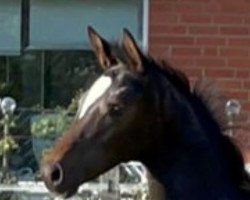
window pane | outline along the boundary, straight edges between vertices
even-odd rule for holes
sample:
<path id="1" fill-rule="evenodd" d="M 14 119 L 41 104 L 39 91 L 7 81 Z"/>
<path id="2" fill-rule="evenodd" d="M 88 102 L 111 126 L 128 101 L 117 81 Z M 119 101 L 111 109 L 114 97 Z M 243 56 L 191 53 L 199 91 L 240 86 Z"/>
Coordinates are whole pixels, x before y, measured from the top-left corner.
<path id="1" fill-rule="evenodd" d="M 5 57 L 0 57 L 0 84 L 1 84 L 5 83 L 6 81 L 6 61 Z M 0 91 L 1 89 L 1 85 L 0 86 Z"/>
<path id="2" fill-rule="evenodd" d="M 57 106 L 68 106 L 75 95 L 80 89 L 84 91 L 91 85 L 100 72 L 97 66 L 96 59 L 92 51 L 87 51 L 37 51 L 35 52 L 27 52 L 21 56 L 4 58 L 0 59 L 0 82 L 5 83 L 7 64 L 8 63 L 9 75 L 9 82 L 7 90 L 4 94 L 13 96 L 17 100 L 19 107 L 30 107 L 39 105 L 48 108 L 53 108 Z"/>
<path id="3" fill-rule="evenodd" d="M 11 57 L 10 60 L 10 84 L 12 88 L 12 92 L 13 96 L 17 99 L 19 107 L 25 107 L 34 106 L 39 104 L 40 106 L 41 102 L 41 55 L 37 53 L 27 53 L 20 57 Z"/>
<path id="4" fill-rule="evenodd" d="M 18 55 L 20 52 L 20 47 L 21 39 L 20 41 L 21 35 L 20 27 L 21 21 L 21 1 L 19 0 L 0 0 L 0 51 L 0 55 Z"/>
<path id="5" fill-rule="evenodd" d="M 105 37 L 110 40 L 116 40 L 121 37 L 122 29 L 127 26 L 140 42 L 142 37 L 141 32 L 142 16 L 141 10 L 142 0 L 88 0 L 84 1 L 80 0 L 70 0 L 72 1 L 64 0 L 31 0 L 30 23 L 30 41 L 29 48 L 42 49 L 77 49 L 88 48 L 88 39 L 86 31 L 88 25 L 92 25 Z"/>
<path id="6" fill-rule="evenodd" d="M 47 51 L 45 54 L 45 107 L 54 107 L 59 105 L 64 106 L 68 106 L 76 93 L 81 87 L 85 91 L 97 76 L 98 72 L 96 66 L 96 61 L 95 57 L 91 51 Z"/>

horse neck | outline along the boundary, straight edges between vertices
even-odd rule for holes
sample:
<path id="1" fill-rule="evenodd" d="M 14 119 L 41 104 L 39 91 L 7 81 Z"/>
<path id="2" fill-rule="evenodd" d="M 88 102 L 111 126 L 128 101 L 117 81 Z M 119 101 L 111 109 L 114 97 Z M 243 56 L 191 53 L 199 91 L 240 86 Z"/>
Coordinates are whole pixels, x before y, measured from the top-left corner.
<path id="1" fill-rule="evenodd" d="M 170 199 L 190 199 L 194 200 L 199 199 L 207 199 L 211 200 L 218 199 L 238 199 L 238 194 L 229 177 L 227 168 L 221 148 L 220 139 L 221 135 L 219 126 L 208 113 L 204 112 L 198 116 L 197 113 L 203 111 L 204 107 L 194 104 L 199 102 L 192 103 L 186 98 L 175 91 L 175 89 L 168 87 L 165 96 L 170 94 L 173 104 L 170 112 L 168 102 L 163 101 L 160 110 L 165 110 L 163 114 L 175 114 L 174 121 L 163 120 L 158 124 L 159 130 L 154 129 L 154 132 L 161 136 L 153 146 L 145 163 L 148 167 L 152 174 L 156 176 L 165 187 Z M 164 96 L 162 89 L 159 95 Z M 160 116 L 164 118 L 166 116 Z"/>

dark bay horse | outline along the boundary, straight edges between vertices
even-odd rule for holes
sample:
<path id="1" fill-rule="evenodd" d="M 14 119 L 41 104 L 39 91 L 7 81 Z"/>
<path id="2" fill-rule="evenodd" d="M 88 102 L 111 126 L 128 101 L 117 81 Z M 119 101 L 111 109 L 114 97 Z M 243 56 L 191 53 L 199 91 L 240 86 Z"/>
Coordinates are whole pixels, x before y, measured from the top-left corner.
<path id="1" fill-rule="evenodd" d="M 124 29 L 122 44 L 124 55 L 114 54 L 108 42 L 104 39 L 91 28 L 88 28 L 89 36 L 100 64 L 104 70 L 103 74 L 93 85 L 88 93 L 81 117 L 72 127 L 67 134 L 60 139 L 48 156 L 42 161 L 41 170 L 45 183 L 50 190 L 65 197 L 69 197 L 75 194 L 79 185 L 93 178 L 120 163 L 135 160 L 141 161 L 164 186 L 168 195 L 168 199 L 177 200 L 217 200 L 250 199 L 250 181 L 244 169 L 242 157 L 236 148 L 222 132 L 223 125 L 218 118 L 219 114 L 217 110 L 219 104 L 216 99 L 216 94 L 205 84 L 201 82 L 193 92 L 190 88 L 189 83 L 185 75 L 164 63 L 159 63 L 142 53 L 129 31 Z"/>

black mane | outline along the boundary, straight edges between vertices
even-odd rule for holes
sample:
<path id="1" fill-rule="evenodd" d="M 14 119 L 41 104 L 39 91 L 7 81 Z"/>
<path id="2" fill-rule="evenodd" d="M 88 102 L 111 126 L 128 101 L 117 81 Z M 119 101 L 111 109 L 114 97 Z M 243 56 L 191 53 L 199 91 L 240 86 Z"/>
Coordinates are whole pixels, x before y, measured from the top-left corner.
<path id="1" fill-rule="evenodd" d="M 172 83 L 184 94 L 189 96 L 187 97 L 192 99 L 190 100 L 195 102 L 193 107 L 197 107 L 199 104 L 199 110 L 212 119 L 216 126 L 218 126 L 221 132 L 216 138 L 220 140 L 219 142 L 221 145 L 223 153 L 225 157 L 226 163 L 229 168 L 229 172 L 234 183 L 241 189 L 246 191 L 250 191 L 250 181 L 249 176 L 244 168 L 244 164 L 243 157 L 239 149 L 232 141 L 228 136 L 224 135 L 222 131 L 224 131 L 226 126 L 226 116 L 224 112 L 225 99 L 220 90 L 217 89 L 216 86 L 207 80 L 200 80 L 195 84 L 195 88 L 192 90 L 189 83 L 187 76 L 183 72 L 179 70 L 174 68 L 165 62 L 162 62 L 162 64 L 158 64 L 160 70 L 163 70 L 168 79 Z"/>
<path id="2" fill-rule="evenodd" d="M 244 163 L 243 158 L 241 153 L 237 147 L 230 139 L 230 138 L 223 134 L 223 132 L 226 128 L 226 116 L 224 112 L 225 99 L 221 92 L 216 85 L 213 85 L 211 81 L 205 80 L 200 80 L 195 83 L 193 90 L 190 86 L 190 83 L 187 76 L 181 71 L 173 67 L 168 63 L 164 61 L 157 62 L 149 56 L 145 56 L 146 58 L 147 66 L 151 66 L 152 69 L 158 69 L 160 73 L 165 75 L 170 82 L 183 94 L 192 102 L 193 101 L 197 110 L 198 110 L 206 115 L 206 118 L 211 118 L 213 124 L 220 130 L 220 134 L 216 134 L 216 138 L 221 147 L 223 155 L 225 156 L 226 164 L 231 178 L 237 187 L 245 191 L 250 191 L 250 180 L 248 175 L 244 168 Z M 129 60 L 122 48 L 121 49 L 118 45 L 114 45 L 113 51 L 116 56 L 124 63 L 129 63 Z M 214 132 L 209 134 L 215 134 Z"/>

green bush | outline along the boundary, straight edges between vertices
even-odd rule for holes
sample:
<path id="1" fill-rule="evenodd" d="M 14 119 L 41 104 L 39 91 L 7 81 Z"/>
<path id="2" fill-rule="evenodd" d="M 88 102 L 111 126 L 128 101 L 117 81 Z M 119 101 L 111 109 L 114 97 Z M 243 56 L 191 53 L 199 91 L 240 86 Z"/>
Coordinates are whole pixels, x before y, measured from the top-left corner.
<path id="1" fill-rule="evenodd" d="M 38 119 L 33 122 L 31 128 L 31 132 L 34 137 L 48 139 L 55 139 L 64 133 L 69 127 L 71 123 L 71 118 L 70 118 L 67 110 L 62 108 L 57 108 L 52 114 L 44 113 L 39 116 Z"/>
<path id="2" fill-rule="evenodd" d="M 7 153 L 11 152 L 13 150 L 17 149 L 19 147 L 15 140 L 14 140 L 12 136 L 8 135 L 10 136 L 6 136 L 5 140 L 4 138 L 0 139 L 0 156 L 1 156 L 5 153 L 3 152 Z"/>

